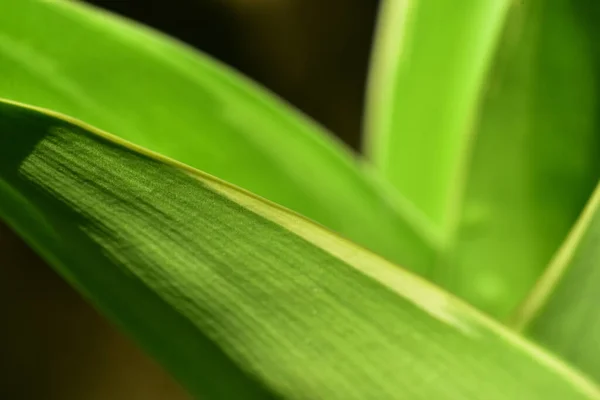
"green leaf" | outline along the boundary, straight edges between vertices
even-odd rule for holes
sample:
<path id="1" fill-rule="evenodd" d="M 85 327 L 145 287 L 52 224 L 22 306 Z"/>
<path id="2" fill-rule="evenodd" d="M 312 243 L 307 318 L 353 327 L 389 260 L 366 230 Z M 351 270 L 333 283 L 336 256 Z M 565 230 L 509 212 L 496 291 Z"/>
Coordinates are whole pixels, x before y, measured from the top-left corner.
<path id="1" fill-rule="evenodd" d="M 80 3 L 61 1 L 8 0 L 0 5 L 0 96 L 51 109 L 70 115 L 147 148 L 220 177 L 303 214 L 388 258 L 424 273 L 431 264 L 435 240 L 416 212 L 388 193 L 364 172 L 352 154 L 319 127 L 257 86 L 220 64 L 161 34 Z"/>
<path id="2" fill-rule="evenodd" d="M 399 23 L 386 30 L 384 22 L 382 35 L 405 36 L 395 71 L 375 72 L 373 90 L 394 103 L 386 110 L 373 103 L 372 120 L 386 126 L 372 126 L 371 134 L 377 145 L 373 154 L 383 165 L 383 170 L 402 192 L 444 227 L 442 250 L 437 265 L 430 276 L 434 281 L 492 315 L 505 319 L 521 302 L 544 269 L 576 218 L 598 179 L 600 148 L 596 110 L 599 90 L 594 73 L 598 63 L 593 57 L 594 37 L 583 23 L 574 3 L 569 0 L 513 2 L 508 10 L 504 1 L 469 1 L 471 13 L 449 2 L 446 10 L 437 3 L 415 2 L 405 14 L 404 33 L 399 33 Z M 507 21 L 486 83 L 485 68 L 503 19 Z M 390 60 L 379 58 L 379 64 L 393 68 L 393 54 L 389 53 Z M 389 2 L 397 7 L 411 2 Z M 386 50 L 382 44 L 380 55 Z"/>
<path id="3" fill-rule="evenodd" d="M 397 267 L 289 211 L 217 179 L 95 129 L 46 111 L 3 102 L 0 106 L 0 216 L 69 281 L 156 358 L 195 396 L 205 399 L 239 398 L 418 399 L 581 399 L 600 398 L 597 388 L 553 357 L 416 276 Z"/>
<path id="4" fill-rule="evenodd" d="M 554 351 L 600 382 L 600 343 L 598 339 L 600 332 L 598 307 L 600 282 L 600 183 L 580 218 L 554 259 L 551 265 L 538 282 L 527 301 L 523 304 L 513 319 L 514 326 L 545 346 Z"/>
<path id="5" fill-rule="evenodd" d="M 478 100 L 481 96 L 485 77 L 511 0 L 463 0 L 458 7 L 453 1 L 440 2 L 417 0 L 400 1 L 388 0 L 382 2 L 382 6 L 370 80 L 367 122 L 367 150 L 385 177 L 404 195 L 428 216 L 446 236 L 462 185 L 466 156 L 469 150 Z"/>
<path id="6" fill-rule="evenodd" d="M 600 168 L 600 139 L 596 117 L 596 103 L 600 98 L 595 76 L 595 60 L 591 57 L 595 39 L 585 28 L 570 0 L 551 1 L 532 1 L 515 3 L 487 90 L 473 147 L 462 207 L 453 241 L 435 275 L 437 282 L 495 316 L 507 317 L 526 296 L 575 221 L 598 180 Z"/>

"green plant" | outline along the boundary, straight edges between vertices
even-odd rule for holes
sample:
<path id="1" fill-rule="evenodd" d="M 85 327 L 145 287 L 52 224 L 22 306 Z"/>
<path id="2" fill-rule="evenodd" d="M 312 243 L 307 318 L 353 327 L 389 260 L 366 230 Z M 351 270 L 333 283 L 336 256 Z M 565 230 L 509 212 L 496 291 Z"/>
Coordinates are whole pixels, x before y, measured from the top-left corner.
<path id="1" fill-rule="evenodd" d="M 301 115 L 224 66 L 146 28 L 78 3 L 11 0 L 0 6 L 0 96 L 7 99 L 0 103 L 0 217 L 91 303 L 165 367 L 191 395 L 200 398 L 249 398 L 580 399 L 600 398 L 594 379 L 599 377 L 592 311 L 599 226 L 598 189 L 549 268 L 544 269 L 598 182 L 598 135 L 596 127 L 593 43 L 572 2 L 465 1 L 462 9 L 453 3 L 391 0 L 383 6 L 371 80 L 366 130 L 372 164 L 366 164 Z M 531 341 L 539 340 L 548 350 L 542 350 Z"/>

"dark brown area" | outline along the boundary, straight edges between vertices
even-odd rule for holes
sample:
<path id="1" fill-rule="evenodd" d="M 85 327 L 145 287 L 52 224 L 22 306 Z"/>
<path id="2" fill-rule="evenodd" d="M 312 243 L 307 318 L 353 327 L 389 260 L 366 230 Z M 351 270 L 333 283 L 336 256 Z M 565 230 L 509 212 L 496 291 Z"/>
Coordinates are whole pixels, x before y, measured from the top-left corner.
<path id="1" fill-rule="evenodd" d="M 182 389 L 154 362 L 96 312 L 91 306 L 48 266 L 17 236 L 5 225 L 0 223 L 0 324 L 0 399 L 78 400 L 181 399 L 188 398 Z"/>

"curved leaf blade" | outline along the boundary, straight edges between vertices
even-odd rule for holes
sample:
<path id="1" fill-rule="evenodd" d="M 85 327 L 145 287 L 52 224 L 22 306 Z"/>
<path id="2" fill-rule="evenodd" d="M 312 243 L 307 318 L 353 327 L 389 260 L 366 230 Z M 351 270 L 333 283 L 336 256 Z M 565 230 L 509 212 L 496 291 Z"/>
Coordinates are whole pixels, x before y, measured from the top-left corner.
<path id="1" fill-rule="evenodd" d="M 459 7 L 455 2 L 434 2 L 419 0 L 385 0 L 382 5 L 369 85 L 366 132 L 368 152 L 384 176 L 405 196 L 430 218 L 446 238 L 462 187 L 466 157 L 469 153 L 477 107 L 483 91 L 485 79 L 511 0 L 474 0 L 462 1 Z"/>
<path id="2" fill-rule="evenodd" d="M 205 398 L 307 398 L 362 399 L 366 398 L 461 399 L 481 396 L 487 399 L 600 399 L 600 392 L 585 379 L 549 355 L 421 279 L 356 246 L 297 215 L 224 182 L 79 123 L 42 110 L 2 102 L 0 112 L 0 216 L 22 235 L 45 259 L 170 370 L 194 396 Z"/>
<path id="3" fill-rule="evenodd" d="M 387 193 L 362 170 L 354 156 L 319 127 L 263 90 L 227 68 L 171 39 L 108 13 L 71 1 L 33 1 L 9 0 L 0 4 L 0 96 L 51 109 L 73 116 L 142 146 L 215 175 L 301 213 L 386 257 L 423 273 L 431 266 L 435 241 L 417 213 Z"/>

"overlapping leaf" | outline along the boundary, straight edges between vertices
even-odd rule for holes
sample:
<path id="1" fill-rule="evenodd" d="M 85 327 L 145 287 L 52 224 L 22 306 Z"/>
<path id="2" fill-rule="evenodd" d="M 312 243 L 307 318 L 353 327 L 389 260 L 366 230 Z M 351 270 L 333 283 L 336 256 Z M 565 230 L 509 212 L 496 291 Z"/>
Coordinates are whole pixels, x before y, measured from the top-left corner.
<path id="1" fill-rule="evenodd" d="M 0 3 L 0 96 L 55 110 L 80 119 L 135 143 L 220 177 L 294 210 L 327 226 L 388 258 L 420 272 L 425 272 L 432 263 L 431 247 L 435 247 L 435 238 L 416 212 L 388 193 L 384 193 L 376 182 L 363 172 L 352 155 L 320 128 L 280 101 L 225 67 L 162 35 L 104 12 L 70 1 L 7 0 Z"/>
<path id="2" fill-rule="evenodd" d="M 395 36 L 396 40 L 405 39 L 397 71 L 397 84 L 393 85 L 393 76 L 382 75 L 374 89 L 396 102 L 385 106 L 381 120 L 391 122 L 370 132 L 380 141 L 374 154 L 398 188 L 425 210 L 444 227 L 445 245 L 431 279 L 497 317 L 506 317 L 526 295 L 575 220 L 598 179 L 600 138 L 596 119 L 598 88 L 595 82 L 594 37 L 582 22 L 575 3 L 564 0 L 549 2 L 537 1 L 511 2 L 509 15 L 487 84 L 483 84 L 482 69 L 492 49 L 508 1 L 468 2 L 459 7 L 449 2 L 446 11 L 436 2 L 389 2 L 393 4 L 408 4 L 406 36 Z"/>

